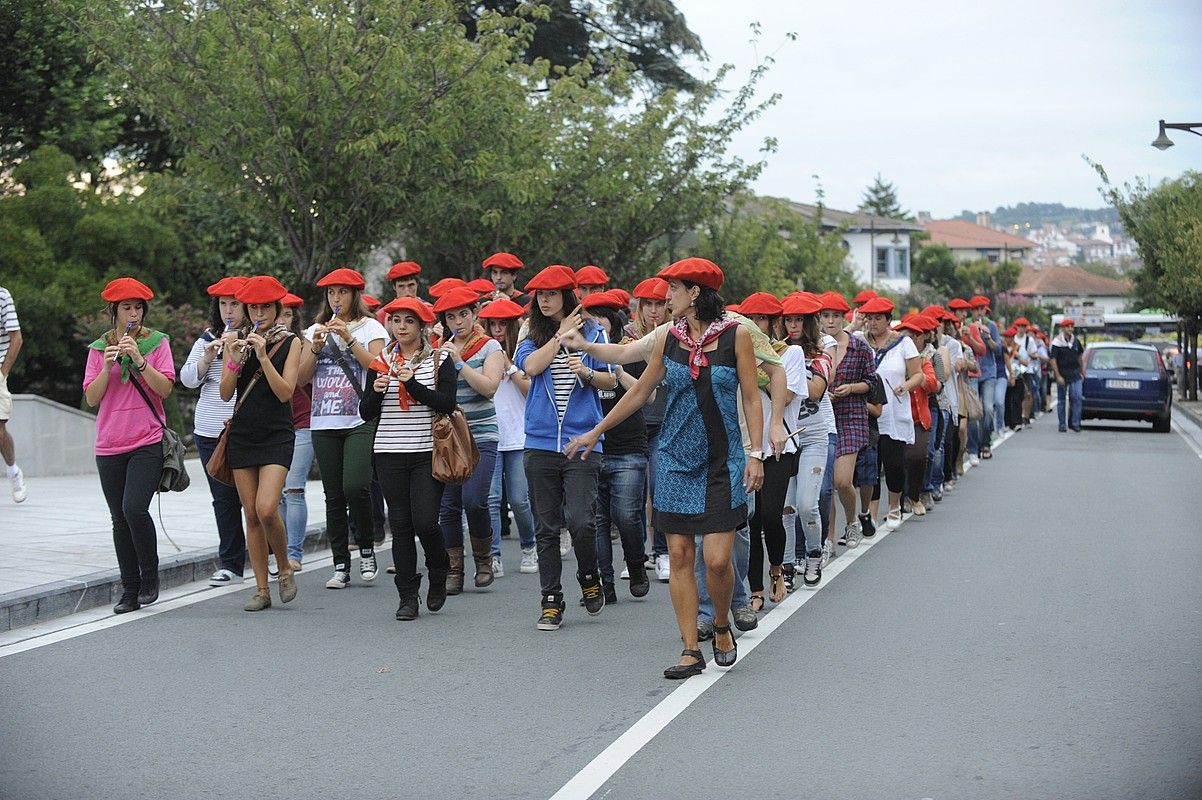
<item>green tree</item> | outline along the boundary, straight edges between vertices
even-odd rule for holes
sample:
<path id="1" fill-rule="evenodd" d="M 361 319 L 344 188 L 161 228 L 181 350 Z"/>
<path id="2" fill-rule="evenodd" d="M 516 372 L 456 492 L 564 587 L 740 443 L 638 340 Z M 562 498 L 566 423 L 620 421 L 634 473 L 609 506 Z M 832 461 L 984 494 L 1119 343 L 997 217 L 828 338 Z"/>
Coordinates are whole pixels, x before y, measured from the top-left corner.
<path id="1" fill-rule="evenodd" d="M 865 191 L 858 211 L 871 213 L 877 216 L 895 219 L 910 219 L 909 212 L 901 208 L 895 187 L 891 182 L 884 181 L 879 172 L 875 177 L 873 182 Z"/>
<path id="2" fill-rule="evenodd" d="M 948 298 L 956 295 L 960 290 L 960 285 L 956 275 L 956 261 L 950 249 L 944 245 L 934 244 L 919 247 L 913 255 L 912 264 L 912 275 L 913 283 L 930 287 L 936 294 Z"/>
<path id="3" fill-rule="evenodd" d="M 692 91 L 703 85 L 680 64 L 685 57 L 705 58 L 702 43 L 671 0 L 618 0 L 603 3 L 590 0 L 547 0 L 547 16 L 537 22 L 533 35 L 520 54 L 529 65 L 544 59 L 554 68 L 568 69 L 585 60 L 593 62 L 595 74 L 603 75 L 630 67 L 655 90 L 674 89 Z M 475 37 L 477 22 L 484 13 L 495 12 L 507 17 L 517 17 L 524 3 L 520 0 L 486 0 L 482 2 L 463 2 L 462 14 L 468 36 Z"/>

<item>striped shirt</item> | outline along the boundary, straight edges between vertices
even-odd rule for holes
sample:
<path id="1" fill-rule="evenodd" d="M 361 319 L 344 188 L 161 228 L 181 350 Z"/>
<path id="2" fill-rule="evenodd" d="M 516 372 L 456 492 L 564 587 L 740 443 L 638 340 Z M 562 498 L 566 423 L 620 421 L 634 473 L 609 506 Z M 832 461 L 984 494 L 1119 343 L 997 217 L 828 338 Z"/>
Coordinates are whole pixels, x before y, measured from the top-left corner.
<path id="1" fill-rule="evenodd" d="M 185 387 L 193 389 L 200 387 L 200 394 L 195 408 L 194 425 L 194 434 L 210 438 L 217 438 L 221 435 L 225 422 L 232 416 L 236 401 L 232 396 L 229 402 L 221 400 L 219 387 L 223 368 L 223 361 L 219 358 L 214 358 L 203 375 L 198 372 L 199 363 L 203 357 L 205 346 L 214 339 L 210 331 L 206 331 L 194 344 L 179 374 L 179 380 Z"/>
<path id="2" fill-rule="evenodd" d="M 460 372 L 457 384 L 457 403 L 463 411 L 468 422 L 470 430 L 476 442 L 496 442 L 499 438 L 496 410 L 493 400 L 478 393 Z M 482 371 L 484 363 L 489 355 L 502 350 L 501 346 L 496 340 L 490 339 L 470 358 L 465 360 L 465 364 L 478 371 Z"/>
<path id="3" fill-rule="evenodd" d="M 577 379 L 576 375 L 567 364 L 568 353 L 566 349 L 560 348 L 550 365 L 551 374 L 554 390 L 556 411 L 561 422 L 565 413 L 569 398 Z"/>
<path id="4" fill-rule="evenodd" d="M 12 297 L 7 289 L 0 287 L 0 364 L 4 364 L 11 342 L 10 332 L 20 331 L 20 327 Z"/>
<path id="5" fill-rule="evenodd" d="M 385 393 L 375 439 L 374 452 L 396 453 L 428 452 L 433 450 L 432 432 L 433 413 L 430 407 L 412 398 L 408 410 L 403 410 L 398 401 L 399 380 L 393 376 Z M 433 353 L 418 364 L 413 374 L 419 383 L 433 391 L 436 387 L 435 358 Z"/>

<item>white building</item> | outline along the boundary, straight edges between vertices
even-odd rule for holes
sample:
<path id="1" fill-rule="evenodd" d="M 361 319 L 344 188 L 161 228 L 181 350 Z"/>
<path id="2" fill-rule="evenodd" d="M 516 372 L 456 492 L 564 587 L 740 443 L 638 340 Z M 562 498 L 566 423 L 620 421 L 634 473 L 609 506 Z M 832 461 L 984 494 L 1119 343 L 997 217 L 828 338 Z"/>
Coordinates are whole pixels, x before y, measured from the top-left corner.
<path id="1" fill-rule="evenodd" d="M 821 228 L 826 233 L 840 231 L 847 255 L 845 264 L 861 284 L 898 293 L 909 292 L 911 285 L 911 234 L 923 230 L 922 226 L 916 222 L 877 216 L 871 214 L 848 212 L 822 207 Z M 786 201 L 793 211 L 812 221 L 818 216 L 819 206 Z"/>

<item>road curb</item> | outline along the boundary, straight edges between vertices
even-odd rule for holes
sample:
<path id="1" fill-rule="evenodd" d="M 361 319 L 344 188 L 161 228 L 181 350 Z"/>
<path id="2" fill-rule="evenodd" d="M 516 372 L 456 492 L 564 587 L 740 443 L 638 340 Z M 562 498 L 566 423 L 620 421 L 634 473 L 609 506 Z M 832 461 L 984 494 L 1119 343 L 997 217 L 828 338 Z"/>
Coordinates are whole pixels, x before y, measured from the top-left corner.
<path id="1" fill-rule="evenodd" d="M 1173 405 L 1174 410 L 1178 413 L 1182 413 L 1196 425 L 1202 428 L 1202 414 L 1199 410 L 1195 410 L 1186 405 L 1182 404 L 1178 399 L 1174 398 Z"/>
<path id="2" fill-rule="evenodd" d="M 17 591 L 0 594 L 0 632 L 7 631 L 61 617 L 85 610 L 114 603 L 120 598 L 122 589 L 118 570 L 110 569 Z M 160 587 L 165 590 L 205 579 L 218 568 L 217 547 L 160 557 Z M 308 527 L 303 550 L 307 553 L 328 549 L 329 541 L 323 525 Z"/>

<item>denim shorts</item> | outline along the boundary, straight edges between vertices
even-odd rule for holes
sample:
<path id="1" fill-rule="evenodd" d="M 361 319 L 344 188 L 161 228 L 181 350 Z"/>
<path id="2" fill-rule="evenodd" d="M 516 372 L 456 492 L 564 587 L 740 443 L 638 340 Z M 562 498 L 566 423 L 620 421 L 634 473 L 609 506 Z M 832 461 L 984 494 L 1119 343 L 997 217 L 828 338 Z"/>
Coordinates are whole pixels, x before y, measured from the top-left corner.
<path id="1" fill-rule="evenodd" d="M 857 487 L 878 485 L 881 478 L 880 466 L 876 447 L 869 445 L 864 447 L 858 452 L 853 480 L 853 485 Z"/>

